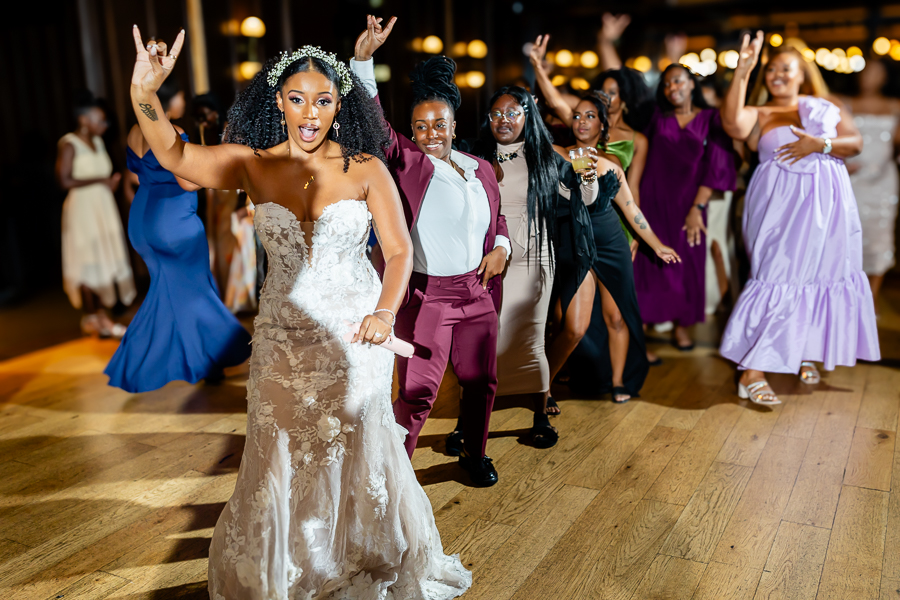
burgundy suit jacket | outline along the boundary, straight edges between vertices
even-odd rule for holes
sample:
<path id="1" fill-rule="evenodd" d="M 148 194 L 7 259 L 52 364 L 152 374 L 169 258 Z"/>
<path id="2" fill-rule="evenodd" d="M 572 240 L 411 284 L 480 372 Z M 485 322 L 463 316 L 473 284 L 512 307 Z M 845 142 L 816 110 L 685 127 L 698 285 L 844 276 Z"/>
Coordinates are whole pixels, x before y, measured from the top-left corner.
<path id="1" fill-rule="evenodd" d="M 390 135 L 390 141 L 386 151 L 389 169 L 396 184 L 402 201 L 408 227 L 411 232 L 417 220 L 428 187 L 435 170 L 431 161 L 410 138 L 398 135 L 385 119 Z M 496 236 L 501 235 L 510 238 L 505 217 L 500 212 L 500 193 L 493 167 L 483 159 L 464 153 L 478 163 L 476 175 L 485 189 L 490 207 L 491 219 L 484 243 L 484 256 L 493 250 Z M 489 283 L 488 287 L 494 300 L 495 308 L 499 308 L 502 280 L 501 276 L 495 276 Z M 376 101 L 381 101 L 376 95 Z"/>

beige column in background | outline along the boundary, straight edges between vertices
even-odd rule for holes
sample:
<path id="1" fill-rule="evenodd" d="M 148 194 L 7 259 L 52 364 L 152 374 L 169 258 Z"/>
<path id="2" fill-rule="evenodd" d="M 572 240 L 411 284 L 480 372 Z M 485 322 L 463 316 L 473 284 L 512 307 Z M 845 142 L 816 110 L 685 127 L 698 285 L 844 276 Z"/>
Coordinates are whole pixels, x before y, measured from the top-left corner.
<path id="1" fill-rule="evenodd" d="M 190 38 L 191 53 L 190 54 L 193 78 L 193 92 L 198 95 L 208 93 L 210 89 L 209 80 L 202 4 L 202 0 L 187 0 L 187 15 Z"/>

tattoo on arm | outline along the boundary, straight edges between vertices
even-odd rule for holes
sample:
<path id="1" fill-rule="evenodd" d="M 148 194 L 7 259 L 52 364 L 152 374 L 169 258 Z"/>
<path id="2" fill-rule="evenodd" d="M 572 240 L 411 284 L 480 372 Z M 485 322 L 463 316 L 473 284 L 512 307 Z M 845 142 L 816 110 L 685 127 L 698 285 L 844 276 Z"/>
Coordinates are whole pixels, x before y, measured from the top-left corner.
<path id="1" fill-rule="evenodd" d="M 377 225 L 373 219 L 372 224 L 372 226 L 374 231 L 379 245 L 382 245 L 382 242 L 380 234 L 378 230 Z"/>
<path id="2" fill-rule="evenodd" d="M 644 217 L 640 212 L 639 214 L 634 217 L 635 224 L 639 226 L 639 228 L 643 230 L 649 228 Z"/>
<path id="3" fill-rule="evenodd" d="M 158 117 L 156 111 L 151 104 L 147 103 L 140 103 L 139 106 L 142 112 L 146 117 L 152 121 L 157 121 Z"/>
<path id="4" fill-rule="evenodd" d="M 627 203 L 626 201 L 626 207 L 632 205 L 633 203 L 632 199 L 631 201 L 630 199 Z"/>

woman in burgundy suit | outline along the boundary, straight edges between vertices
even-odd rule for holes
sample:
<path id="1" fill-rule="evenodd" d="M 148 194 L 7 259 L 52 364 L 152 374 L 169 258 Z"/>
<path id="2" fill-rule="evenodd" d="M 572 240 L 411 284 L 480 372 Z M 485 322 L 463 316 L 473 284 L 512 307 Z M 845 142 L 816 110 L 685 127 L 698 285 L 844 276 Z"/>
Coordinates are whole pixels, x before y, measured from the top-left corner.
<path id="1" fill-rule="evenodd" d="M 459 414 L 465 442 L 460 461 L 476 485 L 487 486 L 497 483 L 497 473 L 485 452 L 489 424 L 496 388 L 496 354 L 500 277 L 510 252 L 506 222 L 499 210 L 499 189 L 492 166 L 483 160 L 452 149 L 455 127 L 454 115 L 460 104 L 460 93 L 454 82 L 455 62 L 439 55 L 419 64 L 411 76 L 414 97 L 411 117 L 412 135 L 409 139 L 390 128 L 390 143 L 386 151 L 389 167 L 399 189 L 414 247 L 414 266 L 409 285 L 409 298 L 396 317 L 396 335 L 415 344 L 417 353 L 410 359 L 398 358 L 399 397 L 393 408 L 398 423 L 409 431 L 405 444 L 410 456 L 435 399 L 448 359 L 452 364 L 463 390 Z M 383 29 L 379 18 L 368 16 L 367 31 L 359 36 L 351 67 L 373 96 L 377 96 L 371 55 L 387 38 L 397 18 L 393 18 Z"/>

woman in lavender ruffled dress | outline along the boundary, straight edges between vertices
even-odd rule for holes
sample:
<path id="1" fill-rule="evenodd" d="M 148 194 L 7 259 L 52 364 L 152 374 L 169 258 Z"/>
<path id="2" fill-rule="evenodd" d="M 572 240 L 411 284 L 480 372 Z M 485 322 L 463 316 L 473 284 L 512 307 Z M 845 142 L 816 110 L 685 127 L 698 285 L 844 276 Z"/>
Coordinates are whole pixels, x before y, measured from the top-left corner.
<path id="1" fill-rule="evenodd" d="M 758 152 L 760 163 L 752 178 L 746 194 L 743 229 L 751 264 L 751 277 L 738 300 L 723 337 L 721 353 L 743 370 L 738 389 L 740 396 L 765 405 L 781 403 L 764 378 L 766 372 L 799 373 L 802 381 L 813 385 L 821 379 L 813 361 L 822 362 L 828 371 L 839 365 L 853 366 L 857 359 L 878 360 L 880 356 L 872 295 L 862 264 L 862 233 L 859 215 L 843 159 L 859 154 L 863 141 L 851 118 L 843 110 L 822 96 L 827 93 L 821 78 L 796 49 L 788 46 L 775 48 L 762 68 L 750 101 L 756 106 L 744 106 L 748 80 L 762 49 L 763 35 L 760 31 L 751 43 L 749 34 L 744 38 L 734 78 L 721 112 L 726 132 Z"/>

